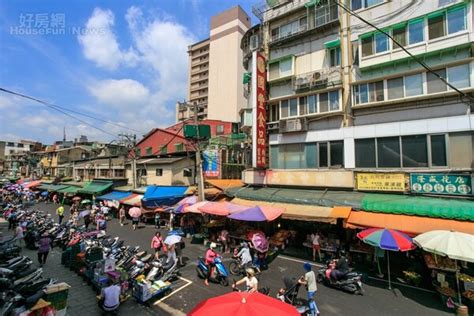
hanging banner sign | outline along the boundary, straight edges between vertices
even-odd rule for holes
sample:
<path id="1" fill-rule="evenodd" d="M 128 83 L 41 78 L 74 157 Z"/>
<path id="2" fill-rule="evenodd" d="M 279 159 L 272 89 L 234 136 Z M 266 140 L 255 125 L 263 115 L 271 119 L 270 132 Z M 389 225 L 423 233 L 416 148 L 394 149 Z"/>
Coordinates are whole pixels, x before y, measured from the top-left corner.
<path id="1" fill-rule="evenodd" d="M 252 86 L 253 108 L 253 168 L 266 168 L 266 152 L 267 148 L 266 143 L 266 61 L 263 55 L 258 52 L 253 52 L 253 65 Z"/>
<path id="2" fill-rule="evenodd" d="M 203 172 L 206 177 L 218 177 L 219 175 L 219 165 L 218 167 L 219 161 L 218 162 L 219 158 L 218 150 L 207 150 L 203 152 Z"/>
<path id="3" fill-rule="evenodd" d="M 423 193 L 453 195 L 473 195 L 472 186 L 472 179 L 470 175 L 450 174 L 424 174 L 412 173 L 410 176 L 411 192 L 416 193 Z"/>
<path id="4" fill-rule="evenodd" d="M 405 174 L 401 173 L 357 173 L 356 180 L 357 178 L 357 190 L 378 191 L 387 191 L 404 192 L 406 188 Z"/>

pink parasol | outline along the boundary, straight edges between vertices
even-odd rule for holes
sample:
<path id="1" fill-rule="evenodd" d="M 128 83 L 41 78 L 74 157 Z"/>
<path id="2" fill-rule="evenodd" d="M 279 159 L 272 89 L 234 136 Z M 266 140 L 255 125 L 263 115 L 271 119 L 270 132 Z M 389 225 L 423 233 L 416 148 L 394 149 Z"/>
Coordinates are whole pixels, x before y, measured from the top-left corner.
<path id="1" fill-rule="evenodd" d="M 132 217 L 137 218 L 135 217 L 140 217 L 142 213 L 141 209 L 137 207 L 133 207 L 129 210 L 128 214 Z"/>
<path id="2" fill-rule="evenodd" d="M 208 203 L 210 203 L 207 201 L 200 201 L 202 202 L 198 202 L 192 205 L 189 205 L 184 207 L 182 212 L 185 213 L 193 213 L 202 214 L 202 212 L 198 209 L 201 207 L 202 207 Z"/>
<path id="3" fill-rule="evenodd" d="M 253 234 L 250 239 L 254 248 L 258 251 L 264 253 L 262 252 L 267 252 L 269 249 L 269 244 L 263 233 L 257 232 Z"/>
<path id="4" fill-rule="evenodd" d="M 198 209 L 203 213 L 220 216 L 227 216 L 230 214 L 237 212 L 242 211 L 248 208 L 247 206 L 243 206 L 228 202 L 209 202 L 207 203 Z"/>

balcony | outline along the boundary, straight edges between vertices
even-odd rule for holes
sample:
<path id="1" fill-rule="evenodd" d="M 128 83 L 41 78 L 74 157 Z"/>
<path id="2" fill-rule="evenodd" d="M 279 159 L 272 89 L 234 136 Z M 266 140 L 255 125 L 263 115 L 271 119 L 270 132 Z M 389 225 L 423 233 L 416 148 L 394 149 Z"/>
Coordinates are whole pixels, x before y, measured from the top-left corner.
<path id="1" fill-rule="evenodd" d="M 301 8 L 308 3 L 308 0 L 276 0 L 271 4 L 267 3 L 270 1 L 265 1 L 253 6 L 252 11 L 260 20 L 266 22 L 279 16 L 287 14 L 293 11 Z"/>
<path id="2" fill-rule="evenodd" d="M 342 84 L 341 75 L 341 70 L 339 66 L 322 69 L 298 75 L 293 78 L 292 83 L 293 90 L 298 92 L 308 90 L 315 90 L 322 89 Z"/>
<path id="3" fill-rule="evenodd" d="M 205 51 L 199 53 L 199 52 L 191 54 L 191 57 L 192 59 L 207 55 L 209 54 L 209 50 L 205 50 Z"/>
<path id="4" fill-rule="evenodd" d="M 209 66 L 208 65 L 204 67 L 196 67 L 191 69 L 191 75 L 193 75 L 201 73 L 209 70 Z"/>
<path id="5" fill-rule="evenodd" d="M 191 62 L 191 66 L 193 67 L 199 65 L 204 64 L 209 62 L 209 58 L 204 58 L 206 59 L 200 59 L 194 60 Z"/>
<path id="6" fill-rule="evenodd" d="M 203 89 L 207 89 L 208 88 L 208 84 L 206 82 L 206 84 L 194 86 L 191 86 L 190 90 L 191 92 L 198 91 Z"/>
<path id="7" fill-rule="evenodd" d="M 206 75 L 202 75 L 196 78 L 192 78 L 192 76 L 190 82 L 192 84 L 204 81 L 207 81 L 208 80 L 208 76 Z"/>

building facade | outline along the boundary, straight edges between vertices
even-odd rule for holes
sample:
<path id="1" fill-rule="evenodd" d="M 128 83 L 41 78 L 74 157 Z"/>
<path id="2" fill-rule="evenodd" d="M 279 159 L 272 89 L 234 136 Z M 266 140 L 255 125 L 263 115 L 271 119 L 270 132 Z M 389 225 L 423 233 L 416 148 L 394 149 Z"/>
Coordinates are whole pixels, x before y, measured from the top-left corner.
<path id="1" fill-rule="evenodd" d="M 240 44 L 243 35 L 251 25 L 250 18 L 240 6 L 237 6 L 211 17 L 209 38 L 189 46 L 188 52 L 189 56 L 189 76 L 188 101 L 192 104 L 198 104 L 198 118 L 235 122 L 239 122 L 239 113 L 244 104 L 243 88 L 240 83 L 244 70 L 241 63 L 242 55 Z M 177 121 L 182 121 L 194 117 L 193 109 L 182 105 L 176 104 Z"/>
<path id="2" fill-rule="evenodd" d="M 382 0 L 370 1 L 348 0 L 353 11 L 394 37 L 397 43 L 337 5 L 336 1 L 281 1 L 254 8 L 254 12 L 261 18 L 263 31 L 263 50 L 268 60 L 267 76 L 269 89 L 267 108 L 267 128 L 269 132 L 269 162 L 267 170 L 250 170 L 243 173 L 244 183 L 260 184 L 358 189 L 357 173 L 402 173 L 407 179 L 413 174 L 457 174 L 469 178 L 474 167 L 474 119 L 470 100 L 474 86 L 474 74 L 472 60 L 472 3 L 463 1 L 390 1 Z M 411 57 L 398 46 L 402 46 L 416 57 Z M 420 60 L 435 73 L 429 71 L 416 60 Z"/>

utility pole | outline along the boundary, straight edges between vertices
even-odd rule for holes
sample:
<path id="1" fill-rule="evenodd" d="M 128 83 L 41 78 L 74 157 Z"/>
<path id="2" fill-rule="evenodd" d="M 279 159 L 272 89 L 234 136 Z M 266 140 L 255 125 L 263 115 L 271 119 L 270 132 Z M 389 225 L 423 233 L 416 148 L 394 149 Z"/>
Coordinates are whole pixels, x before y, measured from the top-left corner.
<path id="1" fill-rule="evenodd" d="M 137 182 L 136 155 L 136 135 L 134 134 L 122 134 L 117 135 L 121 138 L 120 143 L 120 144 L 125 146 L 128 150 L 126 155 L 129 155 L 131 149 L 132 153 L 131 157 L 132 159 L 131 163 L 132 181 L 132 185 L 133 189 L 137 189 Z"/>
<path id="2" fill-rule="evenodd" d="M 205 200 L 204 195 L 204 183 L 203 172 L 201 155 L 200 142 L 199 128 L 198 119 L 198 106 L 197 102 L 193 102 L 194 117 L 194 121 L 196 128 L 196 134 L 197 138 L 196 143 L 196 152 L 197 150 L 196 157 L 196 163 L 198 167 L 199 176 L 198 177 L 198 197 L 199 201 L 203 201 Z"/>

